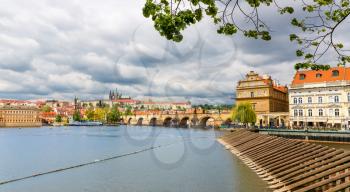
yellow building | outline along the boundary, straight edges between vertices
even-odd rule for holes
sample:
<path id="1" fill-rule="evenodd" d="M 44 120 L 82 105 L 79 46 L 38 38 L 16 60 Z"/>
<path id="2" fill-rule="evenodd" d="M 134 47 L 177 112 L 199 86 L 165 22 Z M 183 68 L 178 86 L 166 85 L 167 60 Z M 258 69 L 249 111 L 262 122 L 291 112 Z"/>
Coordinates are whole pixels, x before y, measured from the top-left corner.
<path id="1" fill-rule="evenodd" d="M 0 127 L 38 127 L 42 125 L 41 121 L 39 117 L 39 110 L 35 108 L 25 107 L 4 107 L 0 108 Z"/>
<path id="2" fill-rule="evenodd" d="M 261 127 L 283 127 L 287 125 L 288 119 L 289 102 L 288 101 L 288 90 L 287 86 L 282 86 L 278 85 L 274 82 L 270 76 L 266 75 L 261 76 L 253 71 L 251 71 L 247 74 L 245 79 L 239 81 L 236 90 L 236 104 L 238 105 L 246 102 L 251 103 L 257 115 L 257 125 Z"/>

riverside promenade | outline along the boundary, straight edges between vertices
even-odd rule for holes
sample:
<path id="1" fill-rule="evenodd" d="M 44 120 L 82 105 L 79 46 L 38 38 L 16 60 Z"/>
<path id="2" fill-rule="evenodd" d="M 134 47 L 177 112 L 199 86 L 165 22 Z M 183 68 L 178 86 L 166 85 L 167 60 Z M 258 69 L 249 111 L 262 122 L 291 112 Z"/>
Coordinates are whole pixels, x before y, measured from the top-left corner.
<path id="1" fill-rule="evenodd" d="M 268 183 L 270 188 L 276 192 L 295 192 L 316 191 L 335 192 L 339 191 L 350 192 L 350 153 L 340 150 L 320 145 L 308 143 L 302 141 L 260 134 L 244 130 L 238 130 L 226 134 L 217 140 L 239 158 L 249 167 L 262 179 Z"/>
<path id="2" fill-rule="evenodd" d="M 321 130 L 301 130 L 281 129 L 259 129 L 255 130 L 262 134 L 265 134 L 273 136 L 278 136 L 293 139 L 307 140 L 316 141 L 335 142 L 336 143 L 349 143 L 350 141 L 350 131 L 341 131 Z"/>

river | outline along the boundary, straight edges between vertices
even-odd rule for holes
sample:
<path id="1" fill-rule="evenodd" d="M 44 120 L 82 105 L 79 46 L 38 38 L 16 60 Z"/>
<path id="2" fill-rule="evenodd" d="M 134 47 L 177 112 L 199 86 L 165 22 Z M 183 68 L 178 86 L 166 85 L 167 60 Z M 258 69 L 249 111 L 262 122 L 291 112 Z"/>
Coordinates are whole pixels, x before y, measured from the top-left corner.
<path id="1" fill-rule="evenodd" d="M 162 127 L 143 127 L 131 126 L 103 127 L 53 127 L 13 129 L 0 129 L 0 182 L 78 165 L 85 163 L 93 163 L 88 165 L 5 184 L 0 186 L 0 192 L 110 192 L 198 192 L 255 192 L 266 191 L 266 184 L 253 172 L 232 154 L 214 140 L 222 133 L 211 130 L 166 128 Z M 115 158 L 101 162 L 97 161 L 111 157 Z M 134 154 L 130 154 L 141 150 L 145 150 Z"/>

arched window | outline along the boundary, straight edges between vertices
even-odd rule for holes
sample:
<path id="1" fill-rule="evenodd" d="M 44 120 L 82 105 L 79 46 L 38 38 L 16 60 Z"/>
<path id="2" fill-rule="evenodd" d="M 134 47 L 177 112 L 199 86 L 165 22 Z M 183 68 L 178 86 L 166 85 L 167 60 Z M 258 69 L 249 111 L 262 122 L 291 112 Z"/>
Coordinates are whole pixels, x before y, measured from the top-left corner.
<path id="1" fill-rule="evenodd" d="M 254 95 L 254 92 L 251 92 L 251 96 L 253 99 Z"/>
<path id="2" fill-rule="evenodd" d="M 314 115 L 312 113 L 312 109 L 309 109 L 308 112 L 308 116 L 312 117 L 310 116 Z"/>
<path id="3" fill-rule="evenodd" d="M 334 101 L 335 103 L 339 103 L 339 96 L 334 96 Z"/>
<path id="4" fill-rule="evenodd" d="M 329 103 L 335 102 L 334 101 L 334 100 L 333 96 L 329 96 Z"/>
<path id="5" fill-rule="evenodd" d="M 300 80 L 304 80 L 306 77 L 306 75 L 304 74 L 300 74 L 299 77 Z"/>
<path id="6" fill-rule="evenodd" d="M 340 116 L 340 110 L 339 109 L 335 109 L 335 116 L 338 117 Z"/>
<path id="7" fill-rule="evenodd" d="M 332 72 L 332 76 L 335 77 L 339 76 L 339 71 L 337 70 L 333 70 Z"/>
<path id="8" fill-rule="evenodd" d="M 299 111 L 299 116 L 303 116 L 303 110 L 301 108 Z"/>
<path id="9" fill-rule="evenodd" d="M 333 109 L 329 109 L 329 116 L 333 116 Z"/>
<path id="10" fill-rule="evenodd" d="M 297 98 L 294 98 L 293 100 L 294 104 L 297 104 Z"/>
<path id="11" fill-rule="evenodd" d="M 321 73 L 317 73 L 316 76 L 316 78 L 321 78 L 322 76 L 322 74 Z"/>
<path id="12" fill-rule="evenodd" d="M 319 116 L 322 117 L 323 115 L 323 109 L 319 109 Z"/>
<path id="13" fill-rule="evenodd" d="M 298 98 L 298 103 L 301 104 L 303 103 L 302 98 Z"/>
<path id="14" fill-rule="evenodd" d="M 296 108 L 294 111 L 294 116 L 298 116 L 298 110 Z M 350 108 L 349 109 L 350 111 Z"/>
<path id="15" fill-rule="evenodd" d="M 308 103 L 312 103 L 312 97 L 308 97 Z"/>
<path id="16" fill-rule="evenodd" d="M 323 102 L 323 98 L 321 97 L 322 96 L 318 97 L 318 103 L 322 103 Z"/>

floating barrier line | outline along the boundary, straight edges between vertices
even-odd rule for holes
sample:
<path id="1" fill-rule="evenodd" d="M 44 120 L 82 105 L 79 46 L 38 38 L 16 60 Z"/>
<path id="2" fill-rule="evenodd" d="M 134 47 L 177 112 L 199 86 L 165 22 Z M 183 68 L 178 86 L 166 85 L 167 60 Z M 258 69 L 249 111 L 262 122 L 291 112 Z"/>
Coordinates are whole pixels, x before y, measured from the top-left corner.
<path id="1" fill-rule="evenodd" d="M 53 170 L 45 172 L 35 174 L 28 176 L 22 177 L 4 181 L 0 181 L 0 185 L 3 185 L 11 183 L 28 179 L 36 177 L 42 176 L 59 172 L 61 172 L 73 169 L 90 165 L 104 162 L 120 158 L 133 155 L 144 152 L 165 147 L 187 141 L 185 140 L 184 140 L 180 142 L 176 142 L 164 145 L 154 146 L 136 151 L 124 154 L 114 156 L 99 160 L 99 159 L 89 162 L 76 165 L 58 169 Z"/>

